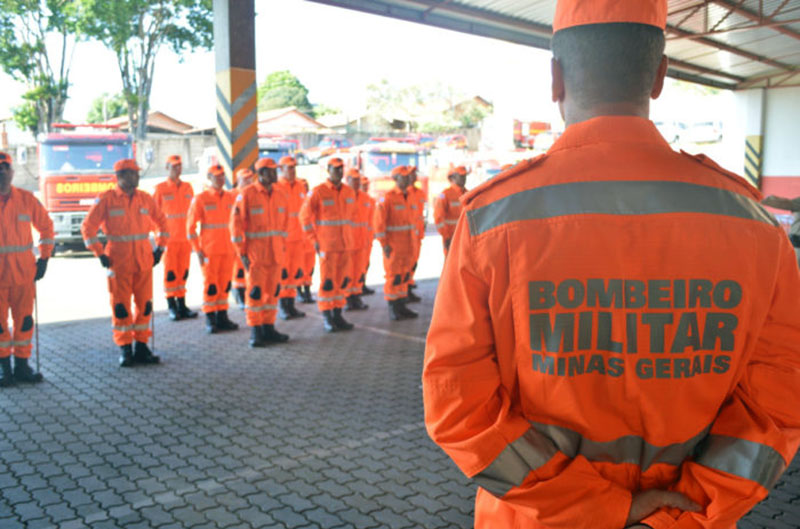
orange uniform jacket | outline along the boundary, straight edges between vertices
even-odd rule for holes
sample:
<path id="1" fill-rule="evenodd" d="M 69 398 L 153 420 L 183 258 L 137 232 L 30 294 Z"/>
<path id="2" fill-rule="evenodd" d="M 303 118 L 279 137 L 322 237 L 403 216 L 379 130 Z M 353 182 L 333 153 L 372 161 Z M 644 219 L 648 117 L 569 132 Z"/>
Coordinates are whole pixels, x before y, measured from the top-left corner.
<path id="1" fill-rule="evenodd" d="M 303 205 L 300 214 L 302 228 L 309 240 L 313 243 L 319 243 L 321 252 L 341 252 L 355 249 L 354 233 L 352 225 L 356 216 L 355 197 L 353 189 L 346 185 L 342 185 L 337 189 L 331 182 L 327 181 L 314 188 Z"/>
<path id="2" fill-rule="evenodd" d="M 55 243 L 53 224 L 45 209 L 32 193 L 12 186 L 7 202 L 0 197 L 0 286 L 32 284 L 36 272 L 31 225 L 39 232 L 39 253 L 42 258 L 50 258 Z"/>
<path id="3" fill-rule="evenodd" d="M 288 231 L 287 242 L 304 241 L 305 237 L 299 219 L 299 213 L 307 194 L 307 184 L 297 178 L 292 184 L 284 179 L 280 179 L 276 186 L 286 194 L 288 202 Z"/>
<path id="4" fill-rule="evenodd" d="M 186 228 L 189 240 L 195 252 L 201 251 L 206 255 L 218 255 L 233 254 L 234 250 L 229 229 L 229 225 L 235 200 L 237 195 L 230 191 L 209 188 L 196 196 L 191 205 Z M 200 222 L 200 234 L 198 238 L 196 231 L 196 224 Z"/>
<path id="5" fill-rule="evenodd" d="M 520 165 L 467 194 L 438 290 L 425 356 L 423 378 L 426 424 L 430 435 L 480 487 L 476 504 L 476 528 L 556 527 L 618 529 L 625 525 L 633 491 L 658 487 L 680 491 L 703 507 L 698 514 L 663 508 L 642 521 L 654 528 L 729 529 L 767 493 L 796 453 L 800 438 L 800 276 L 788 238 L 759 204 L 759 192 L 706 159 L 672 151 L 649 120 L 633 117 L 600 117 L 569 126 L 547 154 Z"/>
<path id="6" fill-rule="evenodd" d="M 377 203 L 375 199 L 367 193 L 362 191 L 359 197 L 362 201 L 362 207 L 366 209 L 367 213 L 368 225 L 367 231 L 368 235 L 368 246 L 371 247 L 374 236 L 374 228 L 373 224 L 374 212 Z"/>
<path id="7" fill-rule="evenodd" d="M 181 181 L 177 184 L 173 183 L 170 178 L 156 185 L 153 196 L 154 200 L 166 217 L 167 223 L 167 230 L 170 234 L 169 241 L 184 242 L 187 240 L 187 214 L 194 195 L 192 187 L 188 182 Z"/>
<path id="8" fill-rule="evenodd" d="M 414 186 L 410 186 L 408 189 L 409 197 L 411 201 L 412 214 L 416 217 L 417 231 L 417 235 L 420 239 L 424 238 L 425 230 L 425 211 L 426 197 L 424 192 L 421 188 Z"/>
<path id="9" fill-rule="evenodd" d="M 392 254 L 396 253 L 411 256 L 417 236 L 418 222 L 415 210 L 411 208 L 413 202 L 410 196 L 405 196 L 399 188 L 395 187 L 388 192 L 379 200 L 375 209 L 373 224 L 375 235 L 382 247 L 388 243 L 392 249 Z"/>
<path id="10" fill-rule="evenodd" d="M 90 209 L 82 225 L 81 229 L 86 246 L 97 256 L 104 253 L 110 258 L 113 269 L 122 270 L 133 268 L 143 269 L 152 266 L 153 260 L 152 248 L 148 238 L 154 224 L 160 231 L 156 235 L 156 244 L 162 247 L 166 245 L 169 236 L 166 218 L 149 194 L 137 189 L 131 197 L 117 187 L 99 195 L 95 203 Z M 101 227 L 106 235 L 108 243 L 104 249 L 96 234 Z"/>
<path id="11" fill-rule="evenodd" d="M 374 209 L 374 201 L 367 194 L 362 191 L 357 191 L 353 190 L 355 195 L 355 214 L 353 224 L 353 233 L 354 247 L 357 249 L 362 249 L 370 247 L 372 242 L 372 221 Z"/>
<path id="12" fill-rule="evenodd" d="M 233 213 L 230 219 L 230 227 L 232 239 L 237 249 L 238 255 L 247 255 L 251 263 L 270 266 L 283 266 L 285 259 L 285 244 L 288 229 L 287 198 L 284 192 L 277 186 L 273 185 L 271 193 L 260 183 L 256 182 L 243 189 L 237 198 Z"/>
<path id="13" fill-rule="evenodd" d="M 462 205 L 459 198 L 465 193 L 464 189 L 453 184 L 442 192 L 435 200 L 434 211 L 434 221 L 437 229 L 445 241 L 451 239 L 454 233 L 456 224 L 461 213 Z"/>

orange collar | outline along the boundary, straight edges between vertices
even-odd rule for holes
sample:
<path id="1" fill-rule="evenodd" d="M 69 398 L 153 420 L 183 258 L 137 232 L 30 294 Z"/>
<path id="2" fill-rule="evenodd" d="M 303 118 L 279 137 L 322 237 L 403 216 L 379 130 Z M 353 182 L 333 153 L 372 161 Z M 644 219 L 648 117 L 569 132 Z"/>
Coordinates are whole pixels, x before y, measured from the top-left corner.
<path id="1" fill-rule="evenodd" d="M 570 125 L 548 150 L 548 154 L 563 150 L 571 149 L 593 144 L 602 144 L 644 143 L 655 144 L 670 149 L 669 145 L 660 134 L 652 121 L 643 118 L 631 116 L 602 116 Z"/>

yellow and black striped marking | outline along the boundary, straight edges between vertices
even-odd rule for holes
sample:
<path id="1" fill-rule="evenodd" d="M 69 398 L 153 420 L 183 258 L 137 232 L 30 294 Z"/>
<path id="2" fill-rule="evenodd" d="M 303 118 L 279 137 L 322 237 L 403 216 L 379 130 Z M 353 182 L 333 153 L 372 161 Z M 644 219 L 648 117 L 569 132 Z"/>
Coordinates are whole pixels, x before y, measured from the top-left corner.
<path id="1" fill-rule="evenodd" d="M 752 185 L 759 189 L 760 185 L 762 160 L 762 143 L 763 137 L 760 135 L 751 135 L 746 137 L 745 156 L 745 176 Z"/>
<path id="2" fill-rule="evenodd" d="M 253 166 L 258 156 L 257 129 L 257 88 L 255 70 L 238 68 L 231 68 L 217 73 L 216 80 L 217 112 L 216 137 L 221 164 L 226 170 L 226 174 L 232 175 L 240 168 Z"/>

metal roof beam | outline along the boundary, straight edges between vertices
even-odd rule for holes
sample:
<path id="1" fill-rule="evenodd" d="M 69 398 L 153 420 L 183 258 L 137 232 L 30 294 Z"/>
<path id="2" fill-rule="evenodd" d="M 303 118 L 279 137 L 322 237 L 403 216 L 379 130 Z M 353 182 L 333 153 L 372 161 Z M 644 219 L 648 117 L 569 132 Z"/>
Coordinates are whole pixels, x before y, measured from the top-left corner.
<path id="1" fill-rule="evenodd" d="M 733 90 L 737 89 L 737 85 L 714 80 L 698 75 L 693 74 L 680 70 L 669 68 L 667 74 L 669 77 L 694 83 L 721 89 Z"/>
<path id="2" fill-rule="evenodd" d="M 753 61 L 759 62 L 783 70 L 793 70 L 792 66 L 768 58 L 727 44 L 710 39 L 671 25 L 667 25 L 667 31 L 696 41 L 711 47 L 737 55 L 744 57 Z"/>
<path id="3" fill-rule="evenodd" d="M 782 22 L 770 17 L 762 17 L 758 14 L 736 4 L 729 0 L 710 0 L 714 3 L 732 10 L 739 15 L 754 22 L 768 24 L 770 28 L 794 39 L 800 40 L 800 34 L 789 28 L 784 26 Z M 772 16 L 774 16 L 783 7 L 781 6 Z"/>
<path id="4" fill-rule="evenodd" d="M 670 66 L 674 66 L 677 68 L 684 70 L 689 70 L 713 76 L 725 78 L 729 79 L 738 83 L 745 82 L 746 78 L 727 73 L 722 71 L 716 70 L 699 65 L 676 59 L 669 58 L 668 62 Z"/>

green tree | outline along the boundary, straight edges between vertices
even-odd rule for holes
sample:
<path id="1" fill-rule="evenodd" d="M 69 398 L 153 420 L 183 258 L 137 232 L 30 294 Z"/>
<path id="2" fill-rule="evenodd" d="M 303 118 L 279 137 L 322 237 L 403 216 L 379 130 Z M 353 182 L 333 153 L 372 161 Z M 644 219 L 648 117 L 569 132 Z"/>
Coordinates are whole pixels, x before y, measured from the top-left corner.
<path id="1" fill-rule="evenodd" d="M 270 73 L 258 88 L 258 110 L 267 110 L 292 106 L 305 113 L 314 116 L 314 110 L 308 99 L 308 90 L 289 70 L 283 70 Z"/>
<path id="2" fill-rule="evenodd" d="M 106 93 L 93 100 L 87 115 L 87 123 L 102 123 L 110 119 L 126 114 L 128 109 L 126 100 L 123 94 L 110 95 Z"/>
<path id="3" fill-rule="evenodd" d="M 123 87 L 123 94 L 127 104 L 130 129 L 140 139 L 146 136 L 150 97 L 154 74 L 156 56 L 161 49 L 168 47 L 178 54 L 197 49 L 210 49 L 213 44 L 213 19 L 212 0 L 78 0 L 81 4 L 81 27 L 89 35 L 96 38 L 116 54 Z"/>
<path id="4" fill-rule="evenodd" d="M 34 132 L 45 132 L 50 130 L 52 123 L 62 121 L 65 104 L 68 98 L 69 76 L 73 51 L 78 39 L 77 23 L 78 19 L 78 0 L 0 0 L 0 67 L 14 79 L 25 84 L 28 90 L 22 97 L 26 102 L 15 109 L 15 119 L 21 126 Z"/>

